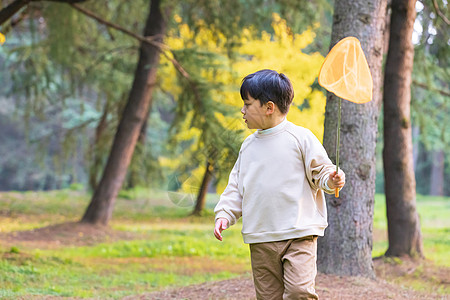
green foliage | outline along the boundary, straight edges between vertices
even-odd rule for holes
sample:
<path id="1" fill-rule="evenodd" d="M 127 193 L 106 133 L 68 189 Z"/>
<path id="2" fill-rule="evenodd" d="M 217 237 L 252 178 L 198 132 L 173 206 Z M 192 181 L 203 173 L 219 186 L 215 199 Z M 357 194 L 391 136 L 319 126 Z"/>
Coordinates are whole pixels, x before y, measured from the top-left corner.
<path id="1" fill-rule="evenodd" d="M 430 54 L 421 46 L 415 52 L 415 61 L 421 63 L 415 63 L 414 78 L 417 82 L 424 83 L 428 86 L 428 90 L 417 86 L 414 87 L 412 95 L 412 113 L 414 125 L 420 128 L 421 136 L 421 141 L 428 150 L 445 150 L 449 154 L 448 149 L 450 146 L 450 133 L 448 129 L 450 122 L 448 116 L 450 113 L 450 103 L 447 96 L 440 94 L 438 90 L 443 89 L 449 91 L 448 85 L 442 83 L 446 82 L 450 82 L 450 67 L 445 68 L 441 67 L 438 58 Z"/>
<path id="2" fill-rule="evenodd" d="M 73 46 L 73 41 L 77 38 L 76 33 L 77 28 L 75 11 L 69 5 L 46 5 L 43 11 L 43 16 L 47 23 L 48 32 L 49 50 L 48 54 L 53 59 L 51 60 L 63 66 L 67 66 L 71 65 L 73 56 L 76 55 L 76 50 Z"/>
<path id="3" fill-rule="evenodd" d="M 41 171 L 33 180 L 41 182 L 37 187 L 26 184 L 18 185 L 20 189 L 62 188 L 75 181 L 86 183 L 86 172 L 94 179 L 98 179 L 105 163 L 121 110 L 132 82 L 139 42 L 130 37 L 112 30 L 81 14 L 66 4 L 43 2 L 38 2 L 29 9 L 38 10 L 40 19 L 30 18 L 29 27 L 19 26 L 10 33 L 9 41 L 2 49 L 8 52 L 6 67 L 11 70 L 10 84 L 3 86 L 10 96 L 16 98 L 15 107 L 18 117 L 25 121 L 24 131 L 37 161 L 41 161 L 43 166 L 32 168 L 34 172 Z M 82 5 L 112 22 L 120 24 L 139 34 L 142 30 L 144 21 L 148 11 L 148 1 L 110 1 L 106 3 L 93 1 Z M 99 135 L 94 135 L 94 130 L 104 112 L 106 115 L 104 128 Z M 46 184 L 42 178 L 47 177 L 57 184 Z M 52 177 L 66 178 L 61 185 Z M 25 33 L 19 35 L 19 30 Z"/>
<path id="4" fill-rule="evenodd" d="M 139 43 L 129 36 L 103 25 L 79 13 L 67 4 L 43 1 L 30 4 L 28 16 L 37 16 L 12 28 L 8 35 L 8 43 L 0 49 L 8 53 L 6 64 L 11 78 L 6 78 L 8 94 L 16 99 L 15 108 L 25 124 L 23 130 L 33 144 L 31 152 L 36 154 L 35 161 L 43 162 L 40 168 L 27 166 L 27 172 L 42 170 L 37 174 L 30 175 L 37 183 L 32 188 L 44 189 L 66 187 L 74 182 L 86 183 L 88 177 L 92 188 L 99 181 L 120 115 L 127 98 L 134 72 Z M 291 30 L 299 33 L 331 11 L 328 1 L 311 2 L 305 1 L 283 1 L 279 2 L 254 0 L 250 1 L 235 0 L 223 2 L 215 1 L 167 1 L 163 3 L 169 24 L 169 31 L 174 29 L 190 45 L 182 49 L 173 47 L 175 56 L 189 72 L 201 100 L 200 106 L 195 111 L 200 113 L 209 112 L 204 119 L 194 116 L 195 124 L 203 133 L 196 143 L 204 154 L 185 158 L 204 161 L 209 156 L 217 156 L 216 173 L 219 178 L 228 172 L 238 147 L 237 138 L 224 142 L 224 136 L 231 137 L 227 130 L 227 121 L 213 128 L 207 125 L 213 118 L 211 106 L 221 102 L 220 91 L 233 89 L 236 93 L 236 88 L 224 83 L 221 73 L 232 71 L 229 61 L 238 57 L 236 49 L 242 45 L 241 34 L 242 29 L 252 27 L 254 31 L 264 30 L 273 33 L 270 15 L 277 11 L 292 24 Z M 155 95 L 154 107 L 159 107 L 158 113 L 153 113 L 146 143 L 138 146 L 130 168 L 127 187 L 138 185 L 162 185 L 164 176 L 158 159 L 164 151 L 171 109 L 177 107 L 183 113 L 182 105 L 173 106 L 174 90 L 183 90 L 185 94 L 175 101 L 187 103 L 192 100 L 192 85 L 181 78 L 165 89 L 163 83 L 165 77 L 176 77 L 173 73 L 161 71 L 159 87 Z M 149 6 L 149 1 L 115 1 L 89 1 L 81 5 L 109 21 L 139 34 L 142 30 Z M 193 38 L 181 35 L 176 29 L 180 25 L 169 13 L 178 14 L 193 29 L 194 37 L 207 28 L 211 33 L 207 41 L 217 44 L 214 49 L 196 45 Z M 23 189 L 33 185 L 22 183 L 13 185 Z M 103 130 L 99 129 L 103 114 L 106 119 Z M 217 139 L 217 132 L 225 132 L 221 139 Z M 57 177 L 65 178 L 59 183 Z M 7 169 L 18 169 L 8 165 Z"/>
<path id="5" fill-rule="evenodd" d="M 314 1 L 298 0 L 266 1 L 267 0 L 242 0 L 222 1 L 218 0 L 206 1 L 196 1 L 191 0 L 183 2 L 183 5 L 176 7 L 174 12 L 180 15 L 187 23 L 191 27 L 197 32 L 203 28 L 212 28 L 217 39 L 224 43 L 228 49 L 243 45 L 238 35 L 242 29 L 252 27 L 262 31 L 263 30 L 273 33 L 270 16 L 274 13 L 278 14 L 287 21 L 294 33 L 299 33 L 304 31 L 313 24 L 318 23 L 326 23 L 331 24 L 332 2 L 325 0 Z M 199 23 L 198 20 L 203 20 L 203 23 Z M 170 2 L 169 6 L 174 4 Z"/>
<path id="6" fill-rule="evenodd" d="M 419 158 L 415 167 L 417 182 L 417 190 L 422 193 L 429 193 L 433 184 L 429 181 L 431 170 L 433 152 L 443 151 L 445 159 L 443 168 L 445 168 L 443 181 L 447 183 L 450 176 L 450 133 L 448 129 L 450 122 L 448 116 L 450 112 L 450 101 L 448 101 L 450 92 L 450 53 L 448 45 L 450 38 L 448 26 L 441 17 L 436 16 L 436 12 L 431 1 L 420 1 L 418 7 L 415 28 L 419 27 L 421 30 L 415 32 L 417 39 L 415 46 L 411 107 L 412 125 L 416 131 L 413 137 Z M 441 1 L 436 1 L 444 13 L 448 10 L 448 4 Z M 444 194 L 449 196 L 450 188 L 444 184 Z"/>
<path id="7" fill-rule="evenodd" d="M 167 44 L 172 47 L 175 57 L 191 75 L 189 80 L 179 75 L 175 82 L 171 76 L 162 80 L 163 87 L 176 99 L 175 114 L 171 129 L 171 138 L 168 149 L 170 154 L 161 158 L 161 165 L 165 167 L 169 178 L 170 190 L 182 190 L 186 192 L 198 193 L 207 160 L 213 167 L 218 192 L 222 190 L 237 156 L 239 147 L 245 136 L 251 133 L 242 121 L 240 112 L 242 101 L 239 96 L 239 83 L 242 77 L 263 67 L 276 69 L 288 75 L 293 82 L 296 96 L 288 118 L 298 124 L 308 126 L 320 139 L 323 134 L 323 118 L 325 99 L 322 93 L 315 91 L 311 88 L 323 58 L 320 54 L 299 52 L 311 44 L 314 39 L 314 34 L 311 28 L 300 35 L 294 34 L 283 19 L 273 13 L 271 26 L 274 33 L 264 32 L 260 33 L 251 26 L 243 29 L 238 44 L 232 49 L 235 53 L 230 56 L 226 43 L 226 37 L 222 34 L 216 34 L 215 28 L 204 28 L 205 20 L 198 21 L 199 27 L 189 25 L 179 15 L 174 18 L 179 26 L 168 33 Z M 168 74 L 171 70 L 163 65 L 161 73 Z M 169 89 L 175 84 L 179 89 Z M 305 102 L 310 104 L 305 110 Z"/>
<path id="8" fill-rule="evenodd" d="M 448 129 L 449 125 L 450 103 L 448 99 L 450 77 L 449 60 L 450 55 L 448 46 L 449 36 L 448 25 L 444 24 L 443 20 L 435 15 L 435 11 L 431 1 L 417 1 L 417 15 L 414 28 L 414 64 L 411 87 L 411 120 L 413 144 L 415 160 L 416 190 L 418 194 L 429 194 L 433 185 L 431 181 L 432 161 L 433 151 L 444 151 L 445 161 L 444 182 L 448 182 L 450 175 L 450 133 Z M 384 192 L 384 184 L 382 158 L 383 137 L 382 118 L 381 114 L 379 121 L 377 145 L 377 170 L 376 189 L 379 194 Z M 450 188 L 444 184 L 444 195 L 450 195 Z"/>

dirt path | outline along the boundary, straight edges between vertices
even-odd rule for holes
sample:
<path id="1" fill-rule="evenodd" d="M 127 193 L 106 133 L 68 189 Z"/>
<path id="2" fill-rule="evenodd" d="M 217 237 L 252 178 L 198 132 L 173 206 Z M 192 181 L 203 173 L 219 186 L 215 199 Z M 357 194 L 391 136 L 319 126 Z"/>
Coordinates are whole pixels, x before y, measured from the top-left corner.
<path id="1" fill-rule="evenodd" d="M 390 284 L 385 281 L 379 279 L 375 280 L 357 277 L 342 277 L 330 275 L 320 274 L 317 277 L 317 285 L 316 289 L 319 295 L 322 300 L 330 299 L 337 300 L 379 300 L 392 299 L 407 300 L 450 299 L 450 297 L 433 294 L 426 294 L 409 290 Z M 200 284 L 174 289 L 167 289 L 162 291 L 133 296 L 126 297 L 127 300 L 146 299 L 190 299 L 194 300 L 201 299 L 256 299 L 253 284 L 251 278 L 244 277 L 235 279 Z"/>

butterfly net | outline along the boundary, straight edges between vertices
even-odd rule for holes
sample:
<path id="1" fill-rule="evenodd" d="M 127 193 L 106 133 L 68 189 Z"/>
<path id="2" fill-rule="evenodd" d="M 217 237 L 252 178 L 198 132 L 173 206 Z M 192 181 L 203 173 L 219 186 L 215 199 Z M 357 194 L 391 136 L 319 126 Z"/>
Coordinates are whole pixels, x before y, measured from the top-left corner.
<path id="1" fill-rule="evenodd" d="M 365 103 L 371 101 L 372 97 L 373 83 L 369 67 L 360 44 L 359 40 L 354 37 L 348 37 L 343 39 L 333 47 L 325 59 L 319 74 L 319 84 L 339 97 L 355 103 Z"/>

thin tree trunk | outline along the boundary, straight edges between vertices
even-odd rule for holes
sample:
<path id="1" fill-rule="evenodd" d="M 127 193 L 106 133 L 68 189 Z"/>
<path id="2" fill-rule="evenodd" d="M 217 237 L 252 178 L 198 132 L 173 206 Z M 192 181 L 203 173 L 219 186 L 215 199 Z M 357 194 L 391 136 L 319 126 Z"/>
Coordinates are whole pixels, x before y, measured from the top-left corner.
<path id="1" fill-rule="evenodd" d="M 213 170 L 214 170 L 213 166 L 210 162 L 209 160 L 208 160 L 202 182 L 200 190 L 196 201 L 196 205 L 192 213 L 192 215 L 201 215 L 201 213 L 205 207 L 207 190 L 213 176 Z"/>
<path id="2" fill-rule="evenodd" d="M 109 157 L 100 182 L 96 189 L 89 205 L 81 221 L 94 224 L 100 223 L 107 224 L 111 218 L 115 200 L 120 189 L 124 181 L 133 152 L 143 124 L 147 116 L 151 105 L 153 89 L 156 83 L 156 74 L 159 61 L 160 52 L 155 46 L 141 42 L 139 59 L 132 87 L 130 92 L 129 97 L 116 133 Z M 144 31 L 144 36 L 155 36 L 159 37 L 155 41 L 161 42 L 165 31 L 165 23 L 160 8 L 160 0 L 151 0 L 150 11 Z"/>
<path id="3" fill-rule="evenodd" d="M 136 162 L 136 158 L 142 159 L 142 153 L 144 153 L 145 149 L 146 137 L 148 121 L 149 115 L 148 115 L 143 124 L 139 135 L 137 144 L 136 149 L 138 155 L 135 155 L 131 162 L 132 166 L 129 172 L 128 177 L 128 182 L 127 180 L 126 188 L 131 189 L 135 187 L 136 187 L 136 179 L 138 178 L 139 174 L 134 166 L 136 164 L 141 167 L 141 162 Z"/>
<path id="4" fill-rule="evenodd" d="M 419 153 L 420 149 L 419 144 L 419 140 L 420 130 L 418 126 L 413 126 L 412 129 L 412 137 L 413 145 L 412 143 L 413 151 L 413 167 L 416 173 L 418 162 Z"/>
<path id="5" fill-rule="evenodd" d="M 102 116 L 96 128 L 94 141 L 91 150 L 92 160 L 92 164 L 89 169 L 89 185 L 92 190 L 96 189 L 98 182 L 98 174 L 102 164 L 102 157 L 99 152 L 101 147 L 100 142 L 103 133 L 106 128 L 107 124 L 107 118 L 109 110 L 109 104 L 106 102 Z"/>
<path id="6" fill-rule="evenodd" d="M 328 220 L 329 224 L 324 237 L 319 239 L 318 248 L 318 268 L 321 272 L 342 275 L 374 277 L 372 258 L 372 235 L 374 196 L 375 192 L 375 152 L 377 129 L 377 123 L 381 99 L 382 58 L 383 52 L 386 5 L 386 0 L 355 1 L 351 0 L 335 1 L 331 42 L 331 47 L 344 37 L 353 36 L 358 38 L 366 55 L 373 79 L 373 100 L 365 104 L 356 104 L 342 100 L 342 116 L 340 154 L 340 166 L 346 174 L 347 184 L 342 190 L 338 199 L 331 195 L 327 195 Z M 325 118 L 324 145 L 331 159 L 335 162 L 338 97 L 328 92 Z"/>
<path id="7" fill-rule="evenodd" d="M 445 156 L 443 150 L 433 150 L 432 153 L 431 179 L 430 190 L 429 194 L 433 196 L 444 196 L 444 174 Z"/>
<path id="8" fill-rule="evenodd" d="M 423 255 L 419 218 L 416 209 L 416 185 L 413 164 L 412 134 L 410 116 L 411 84 L 411 77 L 413 64 L 414 50 L 412 43 L 413 27 L 416 13 L 415 8 L 416 0 L 392 0 L 392 9 L 389 48 L 385 69 L 384 90 L 384 142 L 383 157 L 388 228 L 389 247 L 385 255 L 389 256 L 414 255 Z"/>

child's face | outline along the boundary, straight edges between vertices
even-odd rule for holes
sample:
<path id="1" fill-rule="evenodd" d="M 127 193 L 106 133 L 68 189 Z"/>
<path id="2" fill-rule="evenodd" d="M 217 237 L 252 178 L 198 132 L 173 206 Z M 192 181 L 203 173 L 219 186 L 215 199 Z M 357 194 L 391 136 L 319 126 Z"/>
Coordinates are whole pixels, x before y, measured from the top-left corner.
<path id="1" fill-rule="evenodd" d="M 248 95 L 248 100 L 244 100 L 244 104 L 241 110 L 242 115 L 243 113 L 243 118 L 249 129 L 265 129 L 266 113 L 266 109 L 267 111 L 266 105 L 261 105 L 260 101 L 249 96 Z"/>

